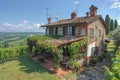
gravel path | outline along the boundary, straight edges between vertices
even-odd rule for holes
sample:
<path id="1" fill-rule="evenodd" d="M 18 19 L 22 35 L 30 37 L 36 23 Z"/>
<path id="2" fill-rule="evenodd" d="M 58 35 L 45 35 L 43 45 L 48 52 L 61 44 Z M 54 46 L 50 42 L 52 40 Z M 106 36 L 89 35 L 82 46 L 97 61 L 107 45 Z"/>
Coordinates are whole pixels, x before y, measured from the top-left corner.
<path id="1" fill-rule="evenodd" d="M 81 73 L 78 77 L 78 80 L 107 80 L 107 79 L 104 75 L 104 70 L 105 72 L 104 68 L 105 64 L 106 66 L 110 66 L 111 62 L 109 60 L 105 59 L 103 61 L 96 64 L 96 66 L 91 66 L 87 68 L 82 72 Z"/>

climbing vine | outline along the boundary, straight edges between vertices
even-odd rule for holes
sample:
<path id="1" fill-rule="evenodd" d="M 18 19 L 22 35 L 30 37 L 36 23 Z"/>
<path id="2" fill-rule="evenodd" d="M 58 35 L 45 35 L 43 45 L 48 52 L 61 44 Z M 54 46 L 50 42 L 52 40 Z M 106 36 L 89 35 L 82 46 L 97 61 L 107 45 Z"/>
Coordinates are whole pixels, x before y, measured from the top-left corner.
<path id="1" fill-rule="evenodd" d="M 83 56 L 81 55 L 86 53 L 87 39 L 87 37 L 83 37 L 83 39 L 77 42 L 71 43 L 68 48 L 69 48 L 70 56 L 70 58 L 74 59 L 76 55 L 82 54 L 80 55 Z"/>
<path id="2" fill-rule="evenodd" d="M 38 55 L 47 54 L 48 55 L 52 55 L 54 59 L 54 62 L 55 68 L 58 68 L 60 64 L 60 61 L 62 50 L 57 48 L 55 45 L 51 44 L 49 44 L 44 42 L 40 44 L 36 44 L 35 49 L 35 54 Z"/>

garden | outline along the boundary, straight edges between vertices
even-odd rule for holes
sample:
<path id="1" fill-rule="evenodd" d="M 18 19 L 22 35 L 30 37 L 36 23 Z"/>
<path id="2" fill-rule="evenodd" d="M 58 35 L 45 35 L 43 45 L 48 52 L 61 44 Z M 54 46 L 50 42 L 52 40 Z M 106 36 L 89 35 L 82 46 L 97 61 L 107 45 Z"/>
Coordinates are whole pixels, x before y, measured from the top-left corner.
<path id="1" fill-rule="evenodd" d="M 66 64 L 65 65 L 65 68 L 70 69 L 73 71 L 79 71 L 80 69 L 83 65 L 78 62 L 80 60 L 85 58 L 86 54 L 87 39 L 88 38 L 84 37 L 81 39 L 67 40 L 63 39 L 65 40 L 60 40 L 60 37 L 62 36 L 39 36 L 39 38 L 33 37 L 28 38 L 28 41 L 27 39 L 29 49 L 31 52 L 32 57 L 34 57 L 38 56 L 40 57 L 36 60 L 42 64 L 43 64 L 47 61 L 45 60 L 53 60 L 53 68 L 56 69 L 60 68 L 62 63 Z M 45 37 L 46 38 L 41 38 L 41 37 Z"/>

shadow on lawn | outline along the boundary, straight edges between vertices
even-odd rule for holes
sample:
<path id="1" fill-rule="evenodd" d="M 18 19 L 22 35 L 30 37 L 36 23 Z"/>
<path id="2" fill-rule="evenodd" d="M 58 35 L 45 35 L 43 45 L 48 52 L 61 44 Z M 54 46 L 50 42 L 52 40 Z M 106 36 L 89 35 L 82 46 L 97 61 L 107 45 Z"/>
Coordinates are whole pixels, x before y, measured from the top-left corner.
<path id="1" fill-rule="evenodd" d="M 51 74 L 53 74 L 55 73 L 46 69 L 41 65 L 38 63 L 34 61 L 27 55 L 23 55 L 19 57 L 18 58 L 18 59 L 20 63 L 19 65 L 22 66 L 21 69 L 21 70 L 27 72 L 25 73 L 30 73 L 35 72 L 42 73 L 47 72 Z"/>

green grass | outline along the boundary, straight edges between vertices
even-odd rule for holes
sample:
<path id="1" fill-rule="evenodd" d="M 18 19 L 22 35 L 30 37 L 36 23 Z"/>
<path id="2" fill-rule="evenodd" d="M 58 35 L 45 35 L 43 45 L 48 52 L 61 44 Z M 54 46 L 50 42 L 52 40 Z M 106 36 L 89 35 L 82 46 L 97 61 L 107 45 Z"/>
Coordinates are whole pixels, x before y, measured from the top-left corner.
<path id="1" fill-rule="evenodd" d="M 13 42 L 10 42 L 9 44 L 10 48 L 12 45 L 13 47 L 16 46 L 26 45 L 26 39 L 19 39 Z"/>
<path id="2" fill-rule="evenodd" d="M 39 64 L 35 62 L 32 60 L 31 59 L 31 58 L 25 55 L 20 57 L 16 60 L 9 61 L 2 63 L 0 63 L 0 80 L 60 80 L 54 73 L 47 70 Z"/>
<path id="3" fill-rule="evenodd" d="M 116 44 L 115 46 L 113 39 L 111 42 L 107 44 L 107 49 L 108 53 L 114 53 L 115 52 Z"/>
<path id="4" fill-rule="evenodd" d="M 43 40 L 54 39 L 58 39 L 62 36 L 57 35 L 51 36 L 43 35 L 39 35 L 37 36 L 33 36 L 28 39 L 39 40 Z"/>
<path id="5" fill-rule="evenodd" d="M 28 46 L 26 45 L 22 46 L 13 47 L 3 48 L 0 48 L 0 50 L 7 50 L 11 49 L 12 50 L 22 48 L 24 48 Z"/>

